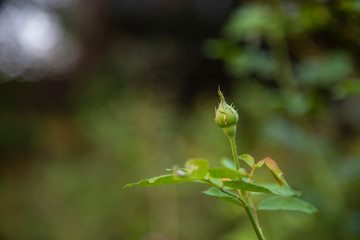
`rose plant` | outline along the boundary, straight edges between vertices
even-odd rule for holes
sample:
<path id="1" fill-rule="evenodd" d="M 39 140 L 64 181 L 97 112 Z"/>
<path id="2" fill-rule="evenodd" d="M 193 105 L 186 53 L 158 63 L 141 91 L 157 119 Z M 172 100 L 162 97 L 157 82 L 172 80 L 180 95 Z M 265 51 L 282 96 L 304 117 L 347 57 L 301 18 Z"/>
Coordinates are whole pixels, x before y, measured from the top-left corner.
<path id="1" fill-rule="evenodd" d="M 207 160 L 203 159 L 191 159 L 186 162 L 184 168 L 168 169 L 171 173 L 151 178 L 142 180 L 136 183 L 127 184 L 124 188 L 137 186 L 142 187 L 148 187 L 189 182 L 201 183 L 211 187 L 202 193 L 234 204 L 244 209 L 259 240 L 265 240 L 257 215 L 258 210 L 286 210 L 301 211 L 307 213 L 313 213 L 317 211 L 315 207 L 300 198 L 300 193 L 292 189 L 285 180 L 283 172 L 272 158 L 268 157 L 256 162 L 252 156 L 248 154 L 238 155 L 235 141 L 236 125 L 239 119 L 239 115 L 232 105 L 228 105 L 220 89 L 218 92 L 220 100 L 218 106 L 215 110 L 215 122 L 224 132 L 230 142 L 234 162 L 226 160 L 222 161 L 222 167 L 214 167 L 210 168 Z M 256 169 L 263 167 L 264 165 L 275 178 L 276 183 L 255 183 L 254 177 Z M 252 193 L 272 195 L 264 199 L 255 207 L 252 197 Z M 240 161 L 245 163 L 249 167 L 250 171 L 240 167 Z"/>

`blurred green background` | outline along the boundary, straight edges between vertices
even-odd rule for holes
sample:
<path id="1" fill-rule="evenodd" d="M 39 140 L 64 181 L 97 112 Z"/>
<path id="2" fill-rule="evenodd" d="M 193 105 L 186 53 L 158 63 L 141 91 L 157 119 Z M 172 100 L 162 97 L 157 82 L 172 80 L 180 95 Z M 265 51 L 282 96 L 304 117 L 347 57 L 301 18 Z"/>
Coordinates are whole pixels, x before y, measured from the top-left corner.
<path id="1" fill-rule="evenodd" d="M 214 109 L 218 101 L 216 93 L 219 84 L 228 100 L 236 105 L 240 116 L 237 138 L 239 153 L 251 153 L 258 161 L 268 155 L 277 161 L 290 185 L 303 192 L 303 198 L 317 206 L 319 212 L 313 215 L 290 212 L 258 212 L 267 239 L 285 240 L 290 239 L 360 239 L 360 32 L 360 4 L 357 0 L 290 1 L 186 0 L 2 0 L 0 7 L 0 239 L 9 240 L 113 240 L 223 240 L 256 239 L 247 217 L 241 209 L 201 194 L 203 187 L 191 184 L 150 188 L 122 189 L 125 184 L 165 173 L 165 168 L 183 165 L 188 158 L 197 157 L 209 159 L 211 166 L 219 166 L 221 157 L 232 155 L 225 134 L 213 123 Z M 259 169 L 259 181 L 273 180 L 268 172 Z"/>

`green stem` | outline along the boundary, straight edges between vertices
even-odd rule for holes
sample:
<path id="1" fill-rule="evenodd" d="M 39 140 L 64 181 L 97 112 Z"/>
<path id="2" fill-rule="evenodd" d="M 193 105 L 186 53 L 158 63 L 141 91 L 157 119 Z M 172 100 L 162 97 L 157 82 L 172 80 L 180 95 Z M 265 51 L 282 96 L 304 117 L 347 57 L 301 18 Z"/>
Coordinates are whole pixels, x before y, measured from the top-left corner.
<path id="1" fill-rule="evenodd" d="M 250 175 L 247 182 L 250 183 L 251 180 L 254 174 L 255 168 L 254 166 L 251 171 Z"/>
<path id="2" fill-rule="evenodd" d="M 241 192 L 241 194 L 244 199 L 245 200 L 241 200 L 246 204 L 243 204 L 243 208 L 244 207 L 252 225 L 257 236 L 259 240 L 265 240 L 265 238 L 263 234 L 259 224 L 256 220 L 254 213 L 250 205 L 249 204 L 249 200 L 246 192 L 244 193 Z M 236 169 L 239 170 L 240 166 L 237 151 L 235 141 L 235 136 L 231 137 L 229 137 L 230 142 L 232 151 L 233 158 L 235 165 Z"/>
<path id="3" fill-rule="evenodd" d="M 233 158 L 236 169 L 237 170 L 239 170 L 240 166 L 237 152 L 235 141 L 235 137 L 229 137 L 230 142 L 232 151 Z"/>
<path id="4" fill-rule="evenodd" d="M 244 207 L 249 218 L 252 225 L 259 240 L 265 240 L 265 238 L 260 227 L 256 221 L 254 214 L 250 206 L 249 205 L 245 205 Z"/>
<path id="5" fill-rule="evenodd" d="M 209 180 L 206 180 L 207 183 L 211 185 L 212 185 L 218 189 L 222 192 L 238 200 L 242 205 L 244 207 L 246 204 L 242 198 L 241 197 L 234 194 L 230 192 L 224 190 L 223 187 L 219 186 L 218 185 L 214 183 Z"/>

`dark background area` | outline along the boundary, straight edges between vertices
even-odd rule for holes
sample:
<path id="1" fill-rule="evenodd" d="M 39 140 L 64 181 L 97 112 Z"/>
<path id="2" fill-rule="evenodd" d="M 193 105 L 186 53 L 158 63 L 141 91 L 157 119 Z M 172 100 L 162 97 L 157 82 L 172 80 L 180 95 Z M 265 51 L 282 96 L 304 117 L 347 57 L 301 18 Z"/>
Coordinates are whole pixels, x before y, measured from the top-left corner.
<path id="1" fill-rule="evenodd" d="M 259 161 L 268 155 L 277 161 L 290 185 L 303 193 L 302 198 L 314 204 L 320 211 L 313 215 L 290 212 L 258 212 L 264 233 L 269 239 L 360 239 L 360 196 L 359 192 L 360 154 L 360 80 L 359 76 L 360 32 L 360 4 L 351 0 L 325 1 L 299 1 L 121 0 L 2 0 L 0 6 L 0 239 L 75 239 L 208 240 L 256 239 L 243 210 L 200 194 L 203 187 L 189 184 L 151 188 L 122 189 L 125 184 L 165 173 L 165 168 L 183 165 L 188 158 L 197 157 L 209 159 L 211 166 L 219 166 L 221 157 L 232 155 L 226 138 L 213 121 L 219 85 L 230 103 L 234 102 L 240 115 L 237 140 L 240 153 L 249 153 Z M 272 181 L 270 174 L 260 169 L 258 181 Z"/>

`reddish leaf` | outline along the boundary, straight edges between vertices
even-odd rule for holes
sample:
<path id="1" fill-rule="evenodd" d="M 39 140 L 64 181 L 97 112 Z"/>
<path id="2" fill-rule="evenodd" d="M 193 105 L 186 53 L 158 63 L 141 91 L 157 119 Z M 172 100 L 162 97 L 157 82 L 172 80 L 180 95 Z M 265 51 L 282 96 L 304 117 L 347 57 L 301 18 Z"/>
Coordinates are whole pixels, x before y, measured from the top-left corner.
<path id="1" fill-rule="evenodd" d="M 280 186 L 283 186 L 285 182 L 285 181 L 283 177 L 283 173 L 274 160 L 268 157 L 266 157 L 258 163 L 263 162 L 270 171 L 275 178 L 277 182 Z"/>

